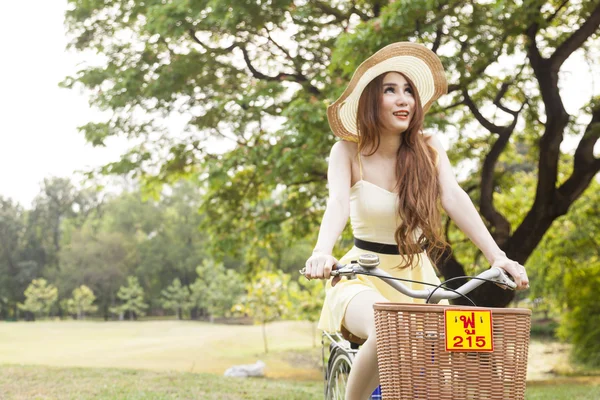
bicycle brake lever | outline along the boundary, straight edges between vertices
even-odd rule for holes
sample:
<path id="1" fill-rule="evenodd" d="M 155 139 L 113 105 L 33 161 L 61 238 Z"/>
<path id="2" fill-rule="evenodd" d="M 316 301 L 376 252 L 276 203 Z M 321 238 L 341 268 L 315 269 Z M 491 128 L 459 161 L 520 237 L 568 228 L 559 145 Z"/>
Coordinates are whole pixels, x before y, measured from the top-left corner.
<path id="1" fill-rule="evenodd" d="M 509 289 L 514 290 L 516 289 L 517 285 L 507 273 L 502 269 L 497 267 L 492 267 L 498 270 L 498 275 L 496 279 L 497 282 L 504 288 L 508 287 Z"/>
<path id="2" fill-rule="evenodd" d="M 332 270 L 331 272 L 331 276 L 353 276 L 355 272 L 352 264 L 348 264 L 346 265 L 336 265 L 336 269 Z"/>

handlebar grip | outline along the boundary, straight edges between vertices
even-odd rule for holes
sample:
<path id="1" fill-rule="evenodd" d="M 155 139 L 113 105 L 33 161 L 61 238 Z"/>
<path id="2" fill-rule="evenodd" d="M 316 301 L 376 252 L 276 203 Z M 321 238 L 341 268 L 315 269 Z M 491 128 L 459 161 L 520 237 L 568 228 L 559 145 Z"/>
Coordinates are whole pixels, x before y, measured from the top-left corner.
<path id="1" fill-rule="evenodd" d="M 336 271 L 344 267 L 346 265 L 344 264 L 337 263 L 333 265 L 332 270 L 330 275 L 333 276 L 337 276 L 338 274 Z M 305 267 L 300 270 L 299 271 L 300 274 L 306 276 L 306 269 Z"/>

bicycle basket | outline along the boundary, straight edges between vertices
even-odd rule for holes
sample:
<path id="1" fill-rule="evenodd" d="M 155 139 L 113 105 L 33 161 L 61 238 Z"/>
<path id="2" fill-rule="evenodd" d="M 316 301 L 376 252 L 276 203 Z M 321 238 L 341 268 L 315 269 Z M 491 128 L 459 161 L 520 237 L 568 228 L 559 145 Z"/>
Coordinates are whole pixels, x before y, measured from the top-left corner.
<path id="1" fill-rule="evenodd" d="M 380 381 L 384 399 L 438 400 L 523 400 L 525 396 L 525 385 L 530 328 L 531 311 L 527 309 L 512 309 L 420 304 L 376 303 L 374 307 L 377 338 L 377 350 Z M 462 352 L 446 351 L 445 324 L 445 309 L 473 311 L 491 310 L 492 319 L 493 351 L 489 352 L 466 351 Z"/>

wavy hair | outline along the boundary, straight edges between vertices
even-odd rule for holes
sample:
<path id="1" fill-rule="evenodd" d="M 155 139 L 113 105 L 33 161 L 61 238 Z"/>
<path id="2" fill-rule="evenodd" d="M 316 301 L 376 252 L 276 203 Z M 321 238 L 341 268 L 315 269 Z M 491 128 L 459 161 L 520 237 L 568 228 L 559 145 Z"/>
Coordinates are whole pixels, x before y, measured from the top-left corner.
<path id="1" fill-rule="evenodd" d="M 439 180 L 436 165 L 437 151 L 428 144 L 429 138 L 421 134 L 424 120 L 424 114 L 420 98 L 415 86 L 409 78 L 402 74 L 412 90 L 415 101 L 413 116 L 406 131 L 401 134 L 396 160 L 396 170 L 398 194 L 398 212 L 401 222 L 395 233 L 395 238 L 400 253 L 404 256 L 399 268 L 405 268 L 416 265 L 415 261 L 417 254 L 425 250 L 435 264 L 439 261 L 447 244 L 443 236 L 440 206 L 440 195 Z M 382 124 L 379 116 L 382 100 L 384 73 L 369 83 L 361 95 L 358 106 L 357 123 L 359 134 L 358 150 L 361 155 L 363 150 L 367 151 L 366 156 L 373 155 L 379 147 Z"/>

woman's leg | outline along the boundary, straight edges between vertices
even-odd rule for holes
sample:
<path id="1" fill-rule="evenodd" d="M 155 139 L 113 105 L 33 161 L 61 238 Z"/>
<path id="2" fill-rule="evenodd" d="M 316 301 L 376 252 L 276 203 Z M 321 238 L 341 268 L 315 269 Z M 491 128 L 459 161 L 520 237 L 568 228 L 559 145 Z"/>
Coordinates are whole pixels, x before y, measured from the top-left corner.
<path id="1" fill-rule="evenodd" d="M 377 302 L 385 302 L 387 301 L 381 294 L 374 290 L 367 290 L 359 293 L 352 298 L 346 310 L 343 323 L 346 328 L 353 334 L 359 337 L 367 338 L 366 342 L 362 345 L 357 354 L 350 372 L 346 394 L 346 400 L 366 400 L 379 384 L 379 379 L 377 363 L 376 340 L 374 317 L 373 304 Z"/>

